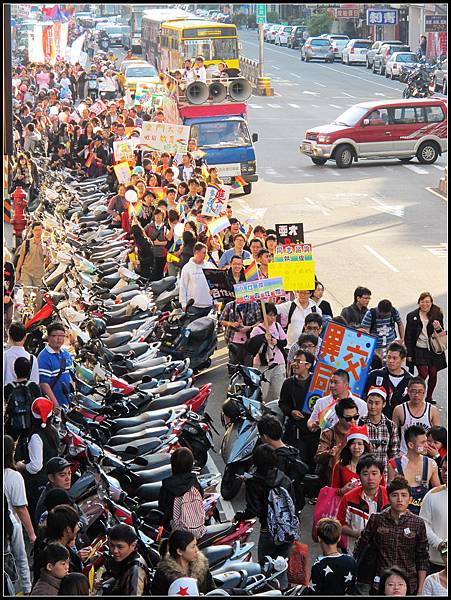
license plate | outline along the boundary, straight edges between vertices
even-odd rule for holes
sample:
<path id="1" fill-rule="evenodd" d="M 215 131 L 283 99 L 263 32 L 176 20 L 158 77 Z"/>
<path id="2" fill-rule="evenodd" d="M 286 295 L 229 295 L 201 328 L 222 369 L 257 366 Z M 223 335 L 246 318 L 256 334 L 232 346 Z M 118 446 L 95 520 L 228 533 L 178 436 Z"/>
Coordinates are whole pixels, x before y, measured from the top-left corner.
<path id="1" fill-rule="evenodd" d="M 224 184 L 231 184 L 232 182 L 232 178 L 230 177 L 222 177 L 222 180 Z"/>
<path id="2" fill-rule="evenodd" d="M 220 178 L 223 179 L 226 177 L 238 176 L 241 175 L 241 163 L 227 163 L 225 164 L 218 164 L 220 165 L 211 164 L 210 167 L 216 167 Z"/>
<path id="3" fill-rule="evenodd" d="M 311 144 L 309 143 L 302 143 L 302 151 L 306 153 L 311 153 Z"/>

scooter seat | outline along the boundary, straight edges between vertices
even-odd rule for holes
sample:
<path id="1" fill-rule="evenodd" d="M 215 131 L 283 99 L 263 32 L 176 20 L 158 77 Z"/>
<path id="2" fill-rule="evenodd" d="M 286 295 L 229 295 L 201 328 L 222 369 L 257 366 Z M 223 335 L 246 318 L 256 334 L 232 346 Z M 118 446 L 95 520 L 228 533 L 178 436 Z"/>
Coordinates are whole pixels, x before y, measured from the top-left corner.
<path id="1" fill-rule="evenodd" d="M 141 500 L 150 502 L 158 500 L 160 492 L 161 486 L 161 480 L 156 482 L 148 483 L 139 486 L 135 492 L 135 495 Z"/>
<path id="2" fill-rule="evenodd" d="M 181 405 L 168 409 L 164 409 L 144 412 L 134 417 L 123 418 L 119 418 L 112 420 L 112 428 L 118 432 L 122 433 L 126 429 L 138 427 L 138 426 L 151 427 L 156 420 L 162 419 L 165 421 L 171 417 L 176 411 L 186 409 L 182 403 Z"/>
<path id="3" fill-rule="evenodd" d="M 158 467 L 145 470 L 134 473 L 139 479 L 142 483 L 142 485 L 149 483 L 161 482 L 172 475 L 172 469 L 170 465 L 162 465 Z"/>
<path id="4" fill-rule="evenodd" d="M 105 276 L 98 280 L 98 285 L 102 286 L 102 287 L 110 289 L 114 287 L 118 282 L 121 279 L 119 275 L 115 274 L 111 274 L 113 275 L 109 275 Z"/>
<path id="5" fill-rule="evenodd" d="M 109 336 L 101 335 L 101 341 L 106 347 L 111 349 L 121 347 L 132 339 L 133 335 L 131 332 L 125 331 L 127 332 L 121 332 L 113 334 Z"/>
<path id="6" fill-rule="evenodd" d="M 154 451 L 161 443 L 161 439 L 154 437 L 142 440 L 132 441 L 132 443 L 127 443 L 119 445 L 113 447 L 105 446 L 106 449 L 124 458 L 126 457 L 130 459 L 138 455 Z"/>
<path id="7" fill-rule="evenodd" d="M 149 404 L 149 410 L 161 409 L 165 409 L 183 404 L 195 397 L 199 392 L 199 388 L 195 387 L 190 388 L 182 390 L 175 394 L 161 397 L 154 400 Z"/>
<path id="8" fill-rule="evenodd" d="M 259 575 L 261 572 L 261 567 L 259 563 L 242 561 L 233 563 L 233 569 L 237 571 L 243 570 L 247 572 L 248 576 Z M 232 565 L 228 564 L 213 570 L 211 574 L 215 577 L 216 575 L 230 571 Z M 202 552 L 205 553 L 205 549 L 202 549 Z M 212 547 L 218 547 L 217 545 Z"/>
<path id="9" fill-rule="evenodd" d="M 181 391 L 189 387 L 189 386 L 186 380 L 182 380 L 171 382 L 172 381 L 158 385 L 158 381 L 152 380 L 151 381 L 137 385 L 137 389 L 140 391 L 145 392 L 149 391 L 152 395 L 157 396 L 166 397 L 170 395 L 176 394 Z"/>
<path id="10" fill-rule="evenodd" d="M 127 314 L 127 311 L 125 311 L 117 316 L 117 314 L 112 316 L 106 316 L 107 328 L 107 332 L 109 326 L 118 325 L 125 323 L 131 319 L 139 321 L 144 321 L 152 316 L 150 311 L 139 311 L 131 316 Z"/>
<path id="11" fill-rule="evenodd" d="M 147 456 L 143 457 L 138 457 L 128 464 L 128 467 L 134 472 L 145 470 L 154 469 L 161 466 L 165 466 L 170 465 L 171 459 L 171 455 L 168 453 L 163 452 L 157 453 Z"/>
<path id="12" fill-rule="evenodd" d="M 115 354 L 128 355 L 131 351 L 136 358 L 148 351 L 149 347 L 149 344 L 145 342 L 131 342 L 131 343 L 111 348 L 109 348 L 109 351 Z M 108 353 L 106 353 L 106 357 L 108 357 Z"/>
<path id="13" fill-rule="evenodd" d="M 113 325 L 106 325 L 106 333 L 109 335 L 113 335 L 118 333 L 127 332 L 132 332 L 140 327 L 147 319 L 144 317 L 140 319 L 136 319 L 135 317 L 130 317 L 129 320 L 124 323 Z"/>
<path id="14" fill-rule="evenodd" d="M 124 377 L 125 380 L 132 383 L 140 381 L 145 377 L 152 379 L 160 377 L 164 373 L 167 368 L 170 368 L 170 363 L 141 369 L 126 374 Z"/>
<path id="15" fill-rule="evenodd" d="M 137 289 L 125 292 L 121 292 L 117 294 L 116 295 L 117 298 L 121 300 L 121 302 L 125 302 L 129 301 L 136 296 L 142 294 L 142 292 L 139 288 Z"/>
<path id="16" fill-rule="evenodd" d="M 217 545 L 213 546 L 202 548 L 202 552 L 207 559 L 209 563 L 210 568 L 214 568 L 214 566 L 220 564 L 232 556 L 234 551 L 232 546 L 228 545 Z M 227 569 L 230 570 L 230 565 Z"/>
<path id="17" fill-rule="evenodd" d="M 240 573 L 235 570 L 229 570 L 229 571 L 222 573 L 214 575 L 213 578 L 216 586 L 223 590 L 228 590 L 234 588 L 238 588 L 243 583 L 243 579 L 244 573 Z M 229 569 L 231 568 L 229 565 Z M 247 573 L 246 578 L 247 580 Z"/>
<path id="18" fill-rule="evenodd" d="M 176 277 L 170 276 L 150 283 L 150 286 L 155 295 L 158 295 L 167 290 L 171 289 L 175 286 L 176 282 Z"/>
<path id="19" fill-rule="evenodd" d="M 140 425 L 130 428 L 123 428 L 117 431 L 115 435 L 126 435 L 136 433 L 151 428 L 155 428 L 166 427 L 166 422 L 162 419 L 158 419 L 149 424 L 144 424 Z"/>
<path id="20" fill-rule="evenodd" d="M 158 510 L 158 500 L 153 501 L 141 503 L 138 509 L 138 515 L 142 517 L 145 522 L 146 515 L 152 510 Z"/>
<path id="21" fill-rule="evenodd" d="M 129 283 L 127 284 L 122 286 L 117 290 L 114 289 L 118 286 L 115 286 L 111 289 L 111 293 L 115 295 L 115 297 L 118 293 L 123 294 L 127 292 L 138 290 L 140 290 L 140 286 L 136 283 Z"/>
<path id="22" fill-rule="evenodd" d="M 136 441 L 140 441 L 157 437 L 164 435 L 168 432 L 168 428 L 164 426 L 154 427 L 142 430 L 138 432 L 132 433 L 127 433 L 120 435 L 118 434 L 109 439 L 108 444 L 110 446 L 119 446 L 127 443 L 132 444 Z"/>

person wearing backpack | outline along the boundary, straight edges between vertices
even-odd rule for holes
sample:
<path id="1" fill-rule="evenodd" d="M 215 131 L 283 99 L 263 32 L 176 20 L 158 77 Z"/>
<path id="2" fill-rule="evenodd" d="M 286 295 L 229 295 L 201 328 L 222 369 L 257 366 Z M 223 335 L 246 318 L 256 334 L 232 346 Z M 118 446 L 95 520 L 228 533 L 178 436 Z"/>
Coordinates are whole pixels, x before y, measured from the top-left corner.
<path id="1" fill-rule="evenodd" d="M 305 505 L 302 482 L 303 478 L 308 473 L 309 467 L 301 459 L 299 450 L 283 443 L 282 438 L 284 432 L 283 427 L 278 418 L 271 414 L 266 414 L 258 421 L 257 426 L 262 443 L 267 444 L 276 451 L 278 462 L 278 468 L 292 481 L 295 491 L 296 507 L 298 514 Z"/>
<path id="2" fill-rule="evenodd" d="M 15 380 L 7 384 L 4 388 L 4 400 L 6 405 L 5 424 L 6 433 L 16 441 L 21 437 L 26 438 L 31 428 L 32 421 L 31 408 L 33 401 L 41 395 L 40 387 L 34 382 L 29 380 L 32 366 L 30 360 L 25 357 L 21 356 L 14 363 L 14 368 L 16 376 Z"/>
<path id="3" fill-rule="evenodd" d="M 310 291 L 304 290 L 296 292 L 296 298 L 294 302 L 288 301 L 276 305 L 277 311 L 281 318 L 287 318 L 285 329 L 287 333 L 287 349 L 290 349 L 293 344 L 295 344 L 303 330 L 305 319 L 308 314 L 317 313 L 322 317 L 322 311 L 310 297 Z"/>
<path id="4" fill-rule="evenodd" d="M 192 451 L 188 448 L 182 447 L 174 451 L 171 455 L 171 463 L 172 475 L 162 481 L 158 502 L 158 509 L 164 513 L 163 527 L 168 532 L 174 529 L 188 529 L 198 540 L 205 532 L 205 510 L 203 506 L 203 490 L 196 476 L 192 471 L 194 463 L 194 457 Z"/>
<path id="5" fill-rule="evenodd" d="M 399 336 L 399 340 L 402 344 L 404 339 L 405 328 L 398 310 L 394 308 L 390 300 L 384 299 L 379 302 L 376 308 L 372 308 L 368 310 L 363 319 L 360 328 L 370 334 L 377 336 L 376 351 L 380 352 L 387 349 L 390 344 L 397 338 L 396 331 L 396 325 L 398 328 Z"/>
<path id="6" fill-rule="evenodd" d="M 14 366 L 16 359 L 20 357 L 24 357 L 30 360 L 32 364 L 31 373 L 29 379 L 39 385 L 39 369 L 37 359 L 24 349 L 24 345 L 27 335 L 27 331 L 24 324 L 18 321 L 13 321 L 9 327 L 8 332 L 8 347 L 4 353 L 4 376 L 3 385 L 5 386 L 14 381 L 16 376 Z"/>
<path id="7" fill-rule="evenodd" d="M 238 521 L 257 517 L 260 522 L 260 534 L 258 544 L 258 559 L 261 563 L 266 555 L 275 558 L 279 556 L 288 557 L 293 541 L 300 539 L 300 526 L 293 500 L 295 493 L 292 481 L 278 467 L 278 459 L 276 451 L 267 444 L 261 444 L 254 449 L 253 460 L 256 470 L 253 476 L 245 480 L 246 507 L 244 511 L 237 512 L 234 519 Z"/>
<path id="8" fill-rule="evenodd" d="M 41 223 L 37 222 L 33 222 L 31 226 L 32 237 L 25 239 L 20 248 L 15 277 L 16 277 L 16 282 L 20 282 L 24 287 L 24 298 L 30 293 L 30 287 L 37 287 L 36 310 L 40 309 L 42 302 L 42 295 L 40 290 L 45 272 L 45 266 L 49 263 L 49 258 L 46 247 L 42 244 L 42 235 L 43 229 Z"/>

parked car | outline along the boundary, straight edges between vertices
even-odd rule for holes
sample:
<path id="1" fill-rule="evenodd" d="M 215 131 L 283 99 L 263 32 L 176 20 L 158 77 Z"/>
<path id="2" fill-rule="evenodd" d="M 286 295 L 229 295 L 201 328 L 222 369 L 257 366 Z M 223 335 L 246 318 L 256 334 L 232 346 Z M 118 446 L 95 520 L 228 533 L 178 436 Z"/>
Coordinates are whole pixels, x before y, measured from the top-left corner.
<path id="1" fill-rule="evenodd" d="M 263 37 L 264 41 L 268 41 L 267 37 L 269 30 L 272 26 L 273 25 L 269 23 L 265 23 L 264 25 L 263 23 Z"/>
<path id="2" fill-rule="evenodd" d="M 307 36 L 303 35 L 306 34 L 306 30 L 305 26 L 293 26 L 290 34 L 288 37 L 287 47 L 294 49 L 299 47 L 303 45 Z"/>
<path id="3" fill-rule="evenodd" d="M 372 68 L 374 59 L 374 57 L 380 49 L 382 45 L 387 44 L 403 46 L 405 44 L 398 40 L 380 40 L 375 42 L 374 42 L 370 49 L 368 50 L 367 54 L 367 58 L 366 65 L 368 69 Z"/>
<path id="4" fill-rule="evenodd" d="M 437 63 L 437 67 L 433 75 L 433 85 L 434 91 L 441 90 L 443 94 L 447 95 L 447 58 L 442 60 Z"/>
<path id="5" fill-rule="evenodd" d="M 282 26 L 276 33 L 274 42 L 276 46 L 277 45 L 281 46 L 283 45 L 287 46 L 288 44 L 288 39 L 291 34 L 292 28 L 292 26 Z"/>
<path id="6" fill-rule="evenodd" d="M 390 56 L 395 52 L 410 52 L 410 47 L 405 45 L 399 46 L 400 45 L 383 44 L 379 50 L 374 57 L 372 69 L 373 73 L 377 73 L 381 75 L 385 74 L 386 63 Z"/>
<path id="7" fill-rule="evenodd" d="M 362 158 L 380 159 L 385 158 L 397 158 L 404 162 L 409 162 L 415 155 L 422 164 L 433 164 L 442 153 L 447 151 L 447 103 L 445 99 L 437 98 L 409 99 L 374 101 L 357 104 L 348 109 L 330 124 L 313 128 L 307 131 L 300 147 L 300 151 L 310 157 L 314 164 L 323 165 L 329 160 L 335 160 L 338 168 L 347 168 Z"/>
<path id="8" fill-rule="evenodd" d="M 372 44 L 371 41 L 364 39 L 351 39 L 343 49 L 342 54 L 342 63 L 349 65 L 352 63 L 365 63 L 366 61 L 367 53 Z"/>
<path id="9" fill-rule="evenodd" d="M 392 80 L 399 77 L 404 67 L 411 68 L 415 67 L 418 62 L 418 57 L 416 53 L 410 52 L 394 52 L 387 60 L 385 68 L 385 75 L 388 79 L 389 76 Z"/>
<path id="10" fill-rule="evenodd" d="M 342 51 L 349 41 L 349 37 L 346 35 L 334 34 L 330 34 L 325 38 L 330 41 L 334 55 L 334 59 L 341 59 Z"/>
<path id="11" fill-rule="evenodd" d="M 137 83 L 160 84 L 161 82 L 158 72 L 154 66 L 148 63 L 135 61 L 127 65 L 124 72 L 125 78 L 125 87 L 130 90 L 133 95 L 136 90 Z"/>
<path id="12" fill-rule="evenodd" d="M 270 43 L 275 43 L 275 37 L 280 28 L 284 26 L 277 24 L 275 24 L 270 27 L 267 33 L 267 41 Z"/>
<path id="13" fill-rule="evenodd" d="M 314 59 L 319 59 L 330 63 L 334 62 L 334 55 L 330 41 L 326 38 L 316 37 L 309 37 L 301 49 L 301 60 L 307 62 Z"/>

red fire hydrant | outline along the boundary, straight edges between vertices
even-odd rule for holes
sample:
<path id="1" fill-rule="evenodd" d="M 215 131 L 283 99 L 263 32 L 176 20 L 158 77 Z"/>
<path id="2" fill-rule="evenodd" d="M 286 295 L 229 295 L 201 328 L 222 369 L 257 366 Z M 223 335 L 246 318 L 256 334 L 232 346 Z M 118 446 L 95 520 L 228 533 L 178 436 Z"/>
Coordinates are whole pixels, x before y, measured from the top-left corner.
<path id="1" fill-rule="evenodd" d="M 16 249 L 22 242 L 22 234 L 27 224 L 26 210 L 27 204 L 27 195 L 21 187 L 17 187 L 11 195 L 13 199 L 13 205 L 14 215 L 11 222 L 16 240 Z"/>

